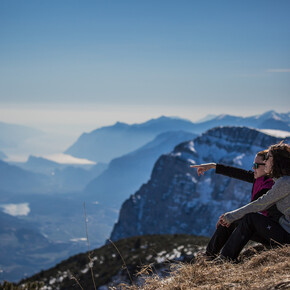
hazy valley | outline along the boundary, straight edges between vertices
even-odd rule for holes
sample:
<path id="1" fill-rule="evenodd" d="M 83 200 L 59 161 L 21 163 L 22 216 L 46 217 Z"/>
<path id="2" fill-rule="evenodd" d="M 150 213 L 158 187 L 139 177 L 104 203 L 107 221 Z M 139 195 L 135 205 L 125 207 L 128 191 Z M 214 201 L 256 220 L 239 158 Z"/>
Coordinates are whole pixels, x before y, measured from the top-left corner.
<path id="1" fill-rule="evenodd" d="M 68 148 L 64 148 L 63 152 L 77 158 L 92 161 L 84 164 L 66 164 L 31 155 L 26 162 L 8 162 L 5 150 L 8 146 L 13 146 L 39 132 L 22 130 L 25 134 L 18 137 L 16 130 L 13 134 L 1 134 L 0 151 L 0 199 L 1 219 L 0 245 L 2 249 L 0 260 L 0 280 L 17 281 L 24 277 L 48 268 L 73 255 L 87 251 L 86 228 L 87 227 L 91 249 L 99 248 L 110 238 L 115 241 L 130 237 L 157 234 L 190 234 L 208 236 L 212 233 L 216 219 L 220 213 L 241 205 L 249 200 L 250 185 L 218 176 L 212 172 L 202 178 L 197 177 L 196 172 L 188 167 L 192 164 L 214 161 L 250 169 L 255 153 L 282 139 L 289 141 L 286 137 L 290 135 L 290 114 L 278 114 L 274 112 L 268 112 L 262 115 L 245 118 L 230 116 L 219 116 L 201 123 L 193 123 L 187 120 L 163 117 L 140 124 L 130 125 L 119 123 L 112 126 L 103 127 L 82 135 Z M 14 253 L 13 259 L 9 258 Z"/>

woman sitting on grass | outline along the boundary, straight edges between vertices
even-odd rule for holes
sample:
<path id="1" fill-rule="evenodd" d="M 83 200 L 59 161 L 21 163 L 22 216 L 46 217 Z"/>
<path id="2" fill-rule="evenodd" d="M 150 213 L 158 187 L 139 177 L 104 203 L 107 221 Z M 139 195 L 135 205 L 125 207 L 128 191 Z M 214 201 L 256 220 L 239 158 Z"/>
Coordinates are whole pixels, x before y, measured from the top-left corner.
<path id="1" fill-rule="evenodd" d="M 234 222 L 241 219 L 236 228 L 230 236 L 223 248 L 221 252 L 221 258 L 236 261 L 241 251 L 254 234 L 255 235 L 273 245 L 290 244 L 290 146 L 287 144 L 280 143 L 275 145 L 270 146 L 265 163 L 265 172 L 270 176 L 274 178 L 275 182 L 274 186 L 265 194 L 258 199 L 240 208 L 222 215 L 219 219 L 219 223 L 223 226 L 229 227 Z M 277 208 L 283 215 L 280 217 L 278 222 L 257 212 L 265 210 L 276 203 Z"/>

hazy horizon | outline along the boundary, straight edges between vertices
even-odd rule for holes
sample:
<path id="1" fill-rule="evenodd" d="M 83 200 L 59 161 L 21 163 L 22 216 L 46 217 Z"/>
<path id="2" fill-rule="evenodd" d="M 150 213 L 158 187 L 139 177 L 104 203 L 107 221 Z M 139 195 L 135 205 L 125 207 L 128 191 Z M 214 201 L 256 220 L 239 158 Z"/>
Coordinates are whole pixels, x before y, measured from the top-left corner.
<path id="1" fill-rule="evenodd" d="M 37 126 L 30 126 L 30 123 L 25 124 L 17 123 L 20 125 L 25 125 L 31 128 L 39 129 L 45 133 L 43 135 L 34 137 L 28 139 L 17 147 L 8 148 L 4 151 L 8 156 L 7 162 L 25 162 L 30 155 L 41 157 L 61 163 L 74 164 L 92 164 L 92 162 L 84 159 L 82 160 L 62 153 L 72 145 L 84 133 L 89 133 L 94 130 L 106 126 L 111 126 L 118 122 L 128 123 L 129 125 L 142 123 L 165 115 L 152 116 L 151 118 L 145 118 L 143 121 L 144 116 L 138 115 L 136 119 L 132 119 L 136 115 L 132 114 L 131 116 L 124 116 L 124 120 L 116 120 L 110 123 L 100 125 L 102 124 L 101 120 L 99 126 L 92 124 L 87 124 L 79 122 L 79 118 L 75 118 L 75 115 L 69 117 L 76 119 L 77 123 L 73 125 L 68 123 L 61 125 L 57 124 L 45 125 L 37 124 Z M 169 115 L 166 117 L 172 117 L 185 119 L 194 122 L 200 121 L 200 119 L 194 121 L 181 115 Z M 267 112 L 262 112 L 262 113 L 245 116 L 237 116 L 240 117 L 246 117 L 260 115 Z M 88 117 L 88 111 L 82 111 L 85 117 Z M 52 127 L 58 128 L 54 131 Z M 289 113 L 287 112 L 276 112 L 279 113 Z M 205 115 L 203 118 L 207 117 L 209 115 Z M 75 114 L 72 110 L 71 114 Z M 43 111 L 39 113 L 43 115 Z M 218 116 L 223 114 L 217 114 Z M 127 121 L 131 119 L 131 122 Z M 285 135 L 285 133 L 280 133 Z"/>
<path id="2" fill-rule="evenodd" d="M 178 2 L 169 0 L 149 1 L 92 1 L 64 0 L 60 1 L 14 0 L 0 2 L 0 33 L 1 37 L 0 56 L 0 121 L 37 128 L 63 139 L 63 143 L 58 149 L 66 147 L 83 132 L 89 132 L 100 127 L 111 125 L 118 121 L 130 124 L 139 123 L 162 116 L 175 116 L 195 122 L 210 114 L 226 114 L 244 117 L 263 113 L 270 110 L 282 113 L 290 111 L 290 20 L 289 16 L 290 0 L 275 1 L 269 0 L 243 1 L 183 0 Z M 49 147 L 48 140 L 43 140 L 43 146 Z"/>
<path id="3" fill-rule="evenodd" d="M 155 119 L 163 116 L 180 118 L 188 120 L 192 122 L 198 122 L 204 119 L 212 116 L 227 115 L 242 117 L 247 117 L 264 114 L 269 111 L 274 111 L 281 114 L 290 112 L 287 110 L 282 110 L 278 111 L 274 109 L 264 110 L 257 110 L 249 109 L 245 114 L 225 111 L 217 112 L 214 108 L 204 112 L 199 108 L 195 108 L 178 106 L 174 108 L 161 108 L 158 106 L 119 106 L 113 107 L 108 105 L 106 106 L 90 105 L 86 104 L 86 106 L 55 104 L 41 106 L 36 105 L 21 107 L 2 106 L 0 109 L 0 122 L 11 124 L 28 126 L 48 133 L 57 133 L 74 136 L 84 133 L 88 133 L 96 129 L 106 126 L 113 126 L 117 121 L 131 125 L 145 122 L 151 119 Z"/>

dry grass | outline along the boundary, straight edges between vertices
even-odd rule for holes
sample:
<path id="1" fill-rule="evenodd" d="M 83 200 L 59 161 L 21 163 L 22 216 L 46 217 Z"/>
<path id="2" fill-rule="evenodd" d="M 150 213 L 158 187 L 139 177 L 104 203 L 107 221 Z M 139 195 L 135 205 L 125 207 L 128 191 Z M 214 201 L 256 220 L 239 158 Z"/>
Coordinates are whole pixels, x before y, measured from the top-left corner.
<path id="1" fill-rule="evenodd" d="M 172 265 L 172 270 L 169 276 L 164 278 L 154 275 L 143 277 L 144 280 L 142 286 L 135 286 L 122 285 L 117 288 L 119 289 L 134 290 L 141 289 L 148 290 L 159 289 L 174 290 L 205 289 L 269 289 L 290 289 L 290 246 L 284 246 L 284 247 L 263 251 L 260 253 L 253 253 L 248 257 L 244 256 L 241 263 L 237 264 L 232 264 L 228 262 L 221 262 L 221 264 L 206 261 L 202 259 L 198 259 L 194 264 L 182 264 Z M 114 287 L 110 289 L 117 289 Z"/>

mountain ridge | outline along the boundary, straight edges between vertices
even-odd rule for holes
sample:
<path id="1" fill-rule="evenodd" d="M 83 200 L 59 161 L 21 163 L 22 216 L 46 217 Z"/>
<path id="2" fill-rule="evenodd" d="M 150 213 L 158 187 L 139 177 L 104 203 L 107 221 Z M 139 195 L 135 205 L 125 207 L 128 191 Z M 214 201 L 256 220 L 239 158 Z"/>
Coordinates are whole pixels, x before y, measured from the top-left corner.
<path id="1" fill-rule="evenodd" d="M 5 148 L 12 147 L 17 147 L 19 143 L 24 141 L 32 137 L 38 136 L 43 134 L 43 132 L 37 129 L 28 126 L 15 124 L 12 124 L 0 121 L 0 149 L 6 150 L 5 149 Z"/>
<path id="2" fill-rule="evenodd" d="M 84 133 L 64 152 L 76 157 L 83 158 L 95 161 L 108 162 L 115 158 L 133 151 L 149 142 L 159 134 L 166 131 L 181 130 L 197 134 L 200 134 L 213 127 L 222 126 L 245 126 L 260 129 L 275 129 L 279 130 L 290 131 L 290 113 L 283 113 L 279 114 L 274 111 L 269 111 L 262 114 L 248 117 L 242 117 L 231 115 L 220 115 L 205 121 L 195 123 L 188 120 L 175 117 L 170 117 L 162 116 L 158 118 L 149 120 L 143 123 L 129 125 L 125 123 L 118 122 L 111 126 L 102 127 L 94 130 L 89 133 Z M 115 140 L 118 140 L 118 147 L 114 146 Z"/>
<path id="3" fill-rule="evenodd" d="M 197 136 L 196 134 L 180 131 L 171 131 L 169 132 L 161 133 L 154 139 L 140 148 L 123 156 L 113 159 L 109 164 L 107 170 L 91 181 L 85 188 L 85 195 L 90 197 L 96 200 L 100 203 L 112 206 L 112 202 L 116 208 L 119 208 L 122 202 L 134 192 L 138 189 L 140 185 L 148 180 L 154 164 L 157 158 L 162 154 L 172 151 L 175 146 L 181 142 L 192 139 Z"/>
<path id="4" fill-rule="evenodd" d="M 89 133 L 82 134 L 74 144 L 64 152 L 76 157 L 86 158 L 95 161 L 108 162 L 115 158 L 129 153 L 139 148 L 152 140 L 159 134 L 167 131 L 182 130 L 192 132 L 192 125 L 189 121 L 165 117 L 161 117 L 157 119 L 153 119 L 143 123 L 130 125 L 118 122 L 112 126 L 108 126 L 97 129 Z M 118 142 L 118 146 L 114 146 L 116 141 Z"/>
<path id="5" fill-rule="evenodd" d="M 153 169 L 150 180 L 124 202 L 121 208 L 118 221 L 114 227 L 110 239 L 114 241 L 123 238 L 138 235 L 160 233 L 165 234 L 180 233 L 186 233 L 210 236 L 215 228 L 215 224 L 220 214 L 241 206 L 249 201 L 250 197 L 251 185 L 240 181 L 217 175 L 214 171 L 207 172 L 204 176 L 198 178 L 196 170 L 190 169 L 190 165 L 211 162 L 221 163 L 250 169 L 256 153 L 281 140 L 262 133 L 256 130 L 245 127 L 217 127 L 210 130 L 191 141 L 178 144 L 171 153 L 163 155 L 157 160 Z M 164 214 L 159 215 L 160 211 Z"/>

